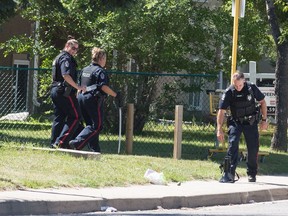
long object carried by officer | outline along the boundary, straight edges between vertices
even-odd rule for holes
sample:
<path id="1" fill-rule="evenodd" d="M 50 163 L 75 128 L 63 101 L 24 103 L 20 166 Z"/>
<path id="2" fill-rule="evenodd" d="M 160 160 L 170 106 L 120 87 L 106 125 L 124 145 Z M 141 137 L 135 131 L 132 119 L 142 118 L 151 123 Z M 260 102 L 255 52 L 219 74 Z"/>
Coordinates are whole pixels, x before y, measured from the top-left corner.
<path id="1" fill-rule="evenodd" d="M 122 125 L 122 109 L 123 108 L 119 107 L 119 130 L 118 145 L 118 155 L 120 153 L 121 143 L 121 139 Z"/>
<path id="2" fill-rule="evenodd" d="M 96 84 L 88 86 L 87 85 L 86 90 L 87 92 L 97 89 L 98 85 Z"/>

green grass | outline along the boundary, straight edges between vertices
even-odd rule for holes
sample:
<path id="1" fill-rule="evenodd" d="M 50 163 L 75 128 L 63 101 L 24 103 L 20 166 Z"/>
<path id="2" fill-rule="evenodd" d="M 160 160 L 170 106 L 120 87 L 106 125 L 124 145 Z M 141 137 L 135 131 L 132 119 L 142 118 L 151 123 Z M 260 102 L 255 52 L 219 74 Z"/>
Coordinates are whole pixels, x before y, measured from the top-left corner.
<path id="1" fill-rule="evenodd" d="M 0 124 L 0 134 L 2 138 L 0 150 L 0 190 L 11 190 L 19 188 L 47 188 L 70 187 L 90 187 L 97 188 L 111 186 L 125 186 L 133 184 L 144 184 L 148 183 L 144 176 L 146 169 L 152 169 L 159 172 L 163 172 L 168 182 L 175 182 L 190 181 L 195 179 L 210 180 L 208 179 L 218 180 L 221 176 L 219 165 L 223 159 L 226 153 L 219 153 L 215 154 L 207 161 L 208 148 L 214 148 L 215 137 L 213 125 L 200 125 L 192 124 L 183 126 L 182 145 L 182 160 L 173 160 L 174 125 L 170 125 L 151 123 L 144 128 L 143 133 L 134 135 L 133 146 L 133 155 L 125 155 L 125 135 L 122 136 L 121 154 L 117 155 L 118 139 L 118 134 L 101 133 L 100 140 L 102 152 L 100 161 L 88 159 L 78 158 L 59 152 L 36 151 L 26 147 L 32 146 L 49 147 L 50 124 L 37 124 L 31 128 L 30 126 L 35 124 Z M 270 151 L 270 146 L 273 127 L 267 132 L 260 133 L 260 150 L 269 152 L 271 154 L 266 157 L 264 163 L 259 163 L 259 175 L 288 175 L 288 153 L 279 153 Z M 246 164 L 242 161 L 238 166 L 237 171 L 240 176 L 246 176 Z M 240 148 L 245 148 L 245 144 L 242 138 L 240 144 Z M 20 125 L 25 125 L 23 129 Z"/>
<path id="2" fill-rule="evenodd" d="M 134 184 L 144 184 L 148 183 L 144 176 L 146 169 L 152 169 L 159 172 L 163 172 L 165 177 L 168 182 L 179 182 L 196 180 L 218 180 L 221 176 L 219 165 L 225 154 L 217 154 L 208 160 L 177 160 L 170 158 L 163 158 L 147 156 L 107 154 L 102 154 L 100 160 L 96 160 L 80 158 L 76 158 L 67 154 L 59 152 L 37 151 L 30 148 L 19 148 L 19 144 L 11 143 L 4 143 L 0 149 L 0 190 L 12 190 L 22 188 L 48 188 L 71 187 L 88 187 L 97 188 L 111 186 L 126 186 Z M 288 162 L 288 155 L 284 153 L 272 153 L 266 158 L 264 163 L 259 163 L 259 175 L 284 175 L 288 174 L 288 168 L 286 165 Z M 240 162 L 239 167 L 236 169 L 240 176 L 246 176 L 246 167 L 245 162 Z"/>

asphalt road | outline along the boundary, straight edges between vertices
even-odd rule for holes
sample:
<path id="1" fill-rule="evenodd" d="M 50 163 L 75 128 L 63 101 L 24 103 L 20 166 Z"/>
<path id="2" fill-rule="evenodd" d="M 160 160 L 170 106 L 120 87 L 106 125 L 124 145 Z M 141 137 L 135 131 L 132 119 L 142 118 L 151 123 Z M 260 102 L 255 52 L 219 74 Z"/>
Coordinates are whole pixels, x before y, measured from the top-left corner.
<path id="1" fill-rule="evenodd" d="M 99 216 L 108 215 L 113 215 L 130 216 L 134 215 L 137 216 L 141 215 L 142 216 L 147 216 L 145 215 L 154 216 L 164 215 L 173 216 L 181 215 L 190 216 L 273 216 L 288 216 L 288 200 L 282 200 L 280 201 L 267 202 L 255 203 L 244 204 L 238 205 L 218 206 L 195 208 L 171 209 L 162 209 L 146 211 L 137 211 L 115 212 L 94 212 L 82 214 L 72 214 L 72 216 L 94 216 L 101 215 Z M 60 216 L 55 214 L 49 216 Z M 67 215 L 61 215 L 62 216 L 69 216 Z M 68 215 L 71 216 L 71 214 Z"/>

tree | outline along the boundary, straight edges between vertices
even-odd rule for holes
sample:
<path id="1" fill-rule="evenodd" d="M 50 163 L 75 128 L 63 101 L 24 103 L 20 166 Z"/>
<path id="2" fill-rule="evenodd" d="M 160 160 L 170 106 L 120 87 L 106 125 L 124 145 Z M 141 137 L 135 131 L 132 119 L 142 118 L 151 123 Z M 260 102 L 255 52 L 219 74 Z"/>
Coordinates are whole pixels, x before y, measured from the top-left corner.
<path id="1" fill-rule="evenodd" d="M 286 1 L 278 0 L 274 2 L 273 0 L 265 0 L 266 4 L 268 20 L 271 28 L 271 33 L 273 37 L 276 47 L 277 53 L 276 70 L 275 68 L 276 80 L 275 86 L 276 104 L 276 128 L 274 132 L 272 141 L 271 146 L 272 149 L 287 152 L 287 124 L 288 112 L 287 108 L 288 102 L 288 85 L 287 87 L 288 79 L 288 30 L 287 26 L 288 14 L 288 4 Z"/>
<path id="2" fill-rule="evenodd" d="M 283 151 L 287 151 L 287 111 L 288 89 L 287 85 L 288 73 L 287 75 L 288 67 L 288 43 L 287 39 L 288 31 L 287 24 L 288 12 L 288 6 L 287 1 L 281 0 L 265 0 L 265 5 L 262 0 L 256 0 L 254 1 L 246 1 L 245 17 L 239 20 L 239 31 L 238 66 L 242 63 L 246 63 L 250 60 L 259 60 L 262 58 L 268 58 L 276 64 L 275 72 L 276 76 L 275 90 L 276 100 L 276 126 L 271 143 L 271 149 Z M 231 0 L 225 0 L 223 6 L 224 9 L 231 10 Z"/>
<path id="3" fill-rule="evenodd" d="M 273 42 L 269 33 L 269 27 L 267 21 L 267 17 L 265 13 L 265 6 L 261 0 L 257 1 L 246 1 L 245 12 L 245 17 L 239 18 L 238 37 L 237 62 L 237 66 L 242 66 L 250 61 L 258 61 L 264 58 L 268 58 L 274 56 L 275 51 L 274 50 Z M 233 18 L 231 14 L 232 10 L 232 0 L 224 0 L 221 7 L 225 12 L 230 14 L 230 22 L 225 26 L 223 28 L 229 29 L 230 33 L 226 35 L 228 35 L 230 40 L 227 39 L 224 47 L 223 48 L 223 54 L 226 58 L 225 67 L 224 65 L 223 71 L 226 72 L 226 76 L 230 81 L 231 72 L 232 38 L 233 22 Z M 226 42 L 229 41 L 229 43 Z"/>
<path id="4" fill-rule="evenodd" d="M 221 34 L 222 29 L 218 29 L 219 26 L 217 22 L 219 15 L 224 20 L 226 20 L 227 15 L 215 10 L 210 9 L 194 3 L 188 0 L 179 1 L 171 0 L 160 1 L 140 1 L 123 9 L 116 10 L 105 23 L 106 28 L 100 34 L 101 43 L 112 47 L 118 51 L 118 70 L 130 58 L 134 60 L 139 72 L 166 73 L 176 73 L 182 71 L 193 74 L 198 73 L 215 73 L 219 71 L 221 61 L 215 62 L 216 46 L 222 42 L 225 35 Z M 128 98 L 129 102 L 135 103 L 135 126 L 134 130 L 141 131 L 144 125 L 147 120 L 151 104 L 156 103 L 155 107 L 160 107 L 160 103 L 170 105 L 161 110 L 163 114 L 165 110 L 174 110 L 175 101 L 171 94 L 175 95 L 178 90 L 183 89 L 192 92 L 196 87 L 185 85 L 180 81 L 177 86 L 173 86 L 173 83 L 166 83 L 163 87 L 165 90 L 163 100 L 156 100 L 155 96 L 157 81 L 159 77 L 140 76 L 132 82 L 127 81 L 129 93 Z M 199 82 L 198 91 L 201 91 L 201 84 Z"/>
<path id="5" fill-rule="evenodd" d="M 101 46 L 109 52 L 107 68 L 119 71 L 126 70 L 127 60 L 132 59 L 135 63 L 134 71 L 156 73 L 196 73 L 215 74 L 222 70 L 230 75 L 230 58 L 232 39 L 232 19 L 230 14 L 231 2 L 227 7 L 215 8 L 209 8 L 190 0 L 127 0 L 116 1 L 84 0 L 80 1 L 64 0 L 59 1 L 43 0 L 21 0 L 20 2 L 23 8 L 22 15 L 31 20 L 40 22 L 40 28 L 41 40 L 37 48 L 42 61 L 41 67 L 51 67 L 52 60 L 63 47 L 68 34 L 74 35 L 80 42 L 80 50 L 77 59 L 80 68 L 90 62 L 90 51 L 93 46 Z M 181 78 L 178 83 L 166 83 L 163 87 L 164 96 L 160 99 L 155 97 L 155 90 L 159 76 L 118 76 L 113 76 L 113 82 L 115 89 L 121 89 L 126 96 L 127 102 L 135 103 L 135 131 L 141 131 L 149 115 L 151 104 L 156 103 L 157 107 L 161 106 L 167 110 L 174 110 L 176 97 L 171 97 L 178 91 L 194 92 L 202 90 L 202 83 L 191 86 L 188 77 Z M 260 59 L 260 50 L 253 44 L 253 49 L 243 49 L 251 44 L 250 36 L 257 37 L 265 35 L 261 19 L 254 19 L 254 23 L 244 21 L 239 25 L 244 25 L 245 29 L 239 38 L 242 45 L 239 53 L 245 61 L 251 59 L 249 55 L 254 57 L 254 61 Z M 23 37 L 14 38 L 1 46 L 8 51 L 28 51 L 32 57 L 35 50 L 33 39 L 29 40 Z M 41 86 L 48 86 L 51 81 L 51 76 L 46 73 L 41 81 Z M 253 6 L 246 12 L 252 16 L 253 12 Z M 117 57 L 111 54 L 117 50 Z M 223 47 L 223 55 L 218 51 Z M 21 47 L 21 41 L 26 45 Z"/>
<path id="6" fill-rule="evenodd" d="M 7 19 L 15 14 L 16 9 L 16 5 L 15 1 L 11 0 L 1 0 L 0 5 L 0 24 L 1 24 L 7 20 Z"/>
<path id="7" fill-rule="evenodd" d="M 108 68 L 120 71 L 124 70 L 128 59 L 134 59 L 137 71 L 144 72 L 161 73 L 165 72 L 174 73 L 185 71 L 189 73 L 214 73 L 219 71 L 221 62 L 215 60 L 216 46 L 223 43 L 226 34 L 222 34 L 221 25 L 215 22 L 221 19 L 227 21 L 227 15 L 219 10 L 212 10 L 189 0 L 178 1 L 174 0 L 134 0 L 110 1 L 88 0 L 79 1 L 65 0 L 60 1 L 42 0 L 32 0 L 20 3 L 26 7 L 21 14 L 31 20 L 40 21 L 40 28 L 41 40 L 39 44 L 39 51 L 42 61 L 42 67 L 50 67 L 52 60 L 58 51 L 63 48 L 67 35 L 73 34 L 81 43 L 78 61 L 80 68 L 87 64 L 90 60 L 90 51 L 93 46 L 102 46 L 108 51 L 110 60 L 112 60 L 112 52 L 116 50 L 118 54 L 114 65 L 108 63 Z M 134 102 L 136 107 L 135 120 L 136 130 L 141 131 L 149 115 L 150 104 L 157 101 L 154 95 L 158 77 L 135 76 L 135 79 L 127 78 L 117 81 L 113 77 L 113 83 L 117 83 L 116 89 L 121 89 L 127 93 L 128 102 Z M 14 39 L 14 52 L 19 48 L 20 40 Z M 50 81 L 48 74 L 41 81 L 43 86 Z M 31 52 L 34 48 L 32 43 L 27 47 L 27 52 Z M 176 87 L 189 91 L 189 82 L 188 85 Z M 191 86 L 190 91 L 197 89 L 201 91 L 201 82 L 197 88 Z M 167 92 L 175 87 L 165 84 Z M 125 83 L 129 83 L 127 92 L 125 88 Z M 6 45 L 11 43 L 5 43 L 6 50 L 11 51 Z M 169 104 L 175 104 L 172 100 Z M 25 37 L 19 38 L 23 40 Z"/>

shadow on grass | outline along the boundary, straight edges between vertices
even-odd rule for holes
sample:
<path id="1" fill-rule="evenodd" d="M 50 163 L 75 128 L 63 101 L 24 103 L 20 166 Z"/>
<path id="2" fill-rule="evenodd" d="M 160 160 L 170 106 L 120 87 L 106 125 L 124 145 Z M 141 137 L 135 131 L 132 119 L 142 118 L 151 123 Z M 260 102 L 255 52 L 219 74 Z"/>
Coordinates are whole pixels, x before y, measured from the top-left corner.
<path id="1" fill-rule="evenodd" d="M 7 142 L 15 142 L 21 144 L 30 143 L 35 146 L 46 147 L 50 147 L 50 136 L 51 126 L 46 124 L 36 123 L 38 124 L 25 123 L 15 124 L 15 122 L 2 122 L 0 125 L 0 139 Z M 133 155 L 143 155 L 159 157 L 173 157 L 173 153 L 174 131 L 144 131 L 139 135 L 134 135 L 133 148 Z M 183 137 L 182 152 L 182 159 L 206 159 L 207 157 L 208 148 L 211 148 L 214 144 L 215 136 L 210 132 L 184 131 L 182 137 Z M 100 145 L 102 153 L 117 154 L 118 152 L 118 134 L 110 134 L 104 130 L 100 133 Z M 125 154 L 125 141 L 122 141 L 120 154 Z"/>
<path id="2" fill-rule="evenodd" d="M 37 123 L 20 122 L 16 122 L 10 121 L 12 122 L 0 122 L 0 130 L 6 131 L 5 130 L 9 131 L 11 129 L 16 130 L 14 129 L 26 131 L 43 130 L 51 130 L 51 124 Z"/>
<path id="3" fill-rule="evenodd" d="M 145 131 L 140 135 L 135 135 L 134 138 L 132 155 L 140 155 L 171 158 L 173 157 L 174 141 L 174 132 L 156 131 Z M 195 160 L 206 160 L 208 156 L 208 149 L 215 148 L 214 144 L 216 140 L 215 134 L 210 131 L 206 132 L 192 131 L 184 131 L 182 137 L 182 159 Z M 5 142 L 15 142 L 20 144 L 31 143 L 36 146 L 45 147 L 50 147 L 50 127 L 39 124 L 34 127 L 35 131 L 30 128 L 30 130 L 23 130 L 22 126 L 16 133 L 14 132 L 15 128 L 12 129 L 13 133 L 8 129 L 4 129 L 0 130 L 0 139 Z M 118 154 L 118 134 L 111 135 L 103 131 L 100 135 L 100 145 L 102 153 L 113 154 Z M 261 146 L 270 146 L 271 134 L 261 134 L 260 138 Z M 225 152 L 214 153 L 210 160 L 222 161 L 226 153 Z M 122 140 L 121 145 L 120 154 L 125 154 L 125 141 Z M 264 159 L 269 161 L 274 156 L 269 156 Z M 3 124 L 0 124 L 0 128 L 3 128 Z M 43 128 L 49 129 L 43 132 Z"/>
<path id="4" fill-rule="evenodd" d="M 29 137 L 21 135 L 21 133 L 12 135 L 9 135 L 5 134 L 5 135 L 1 133 L 0 136 L 1 141 L 4 142 L 13 142 L 21 144 L 29 143 L 34 144 L 38 146 L 43 146 L 48 145 L 46 146 L 50 145 L 50 138 L 47 138 L 47 136 L 43 136 L 42 138 Z"/>

